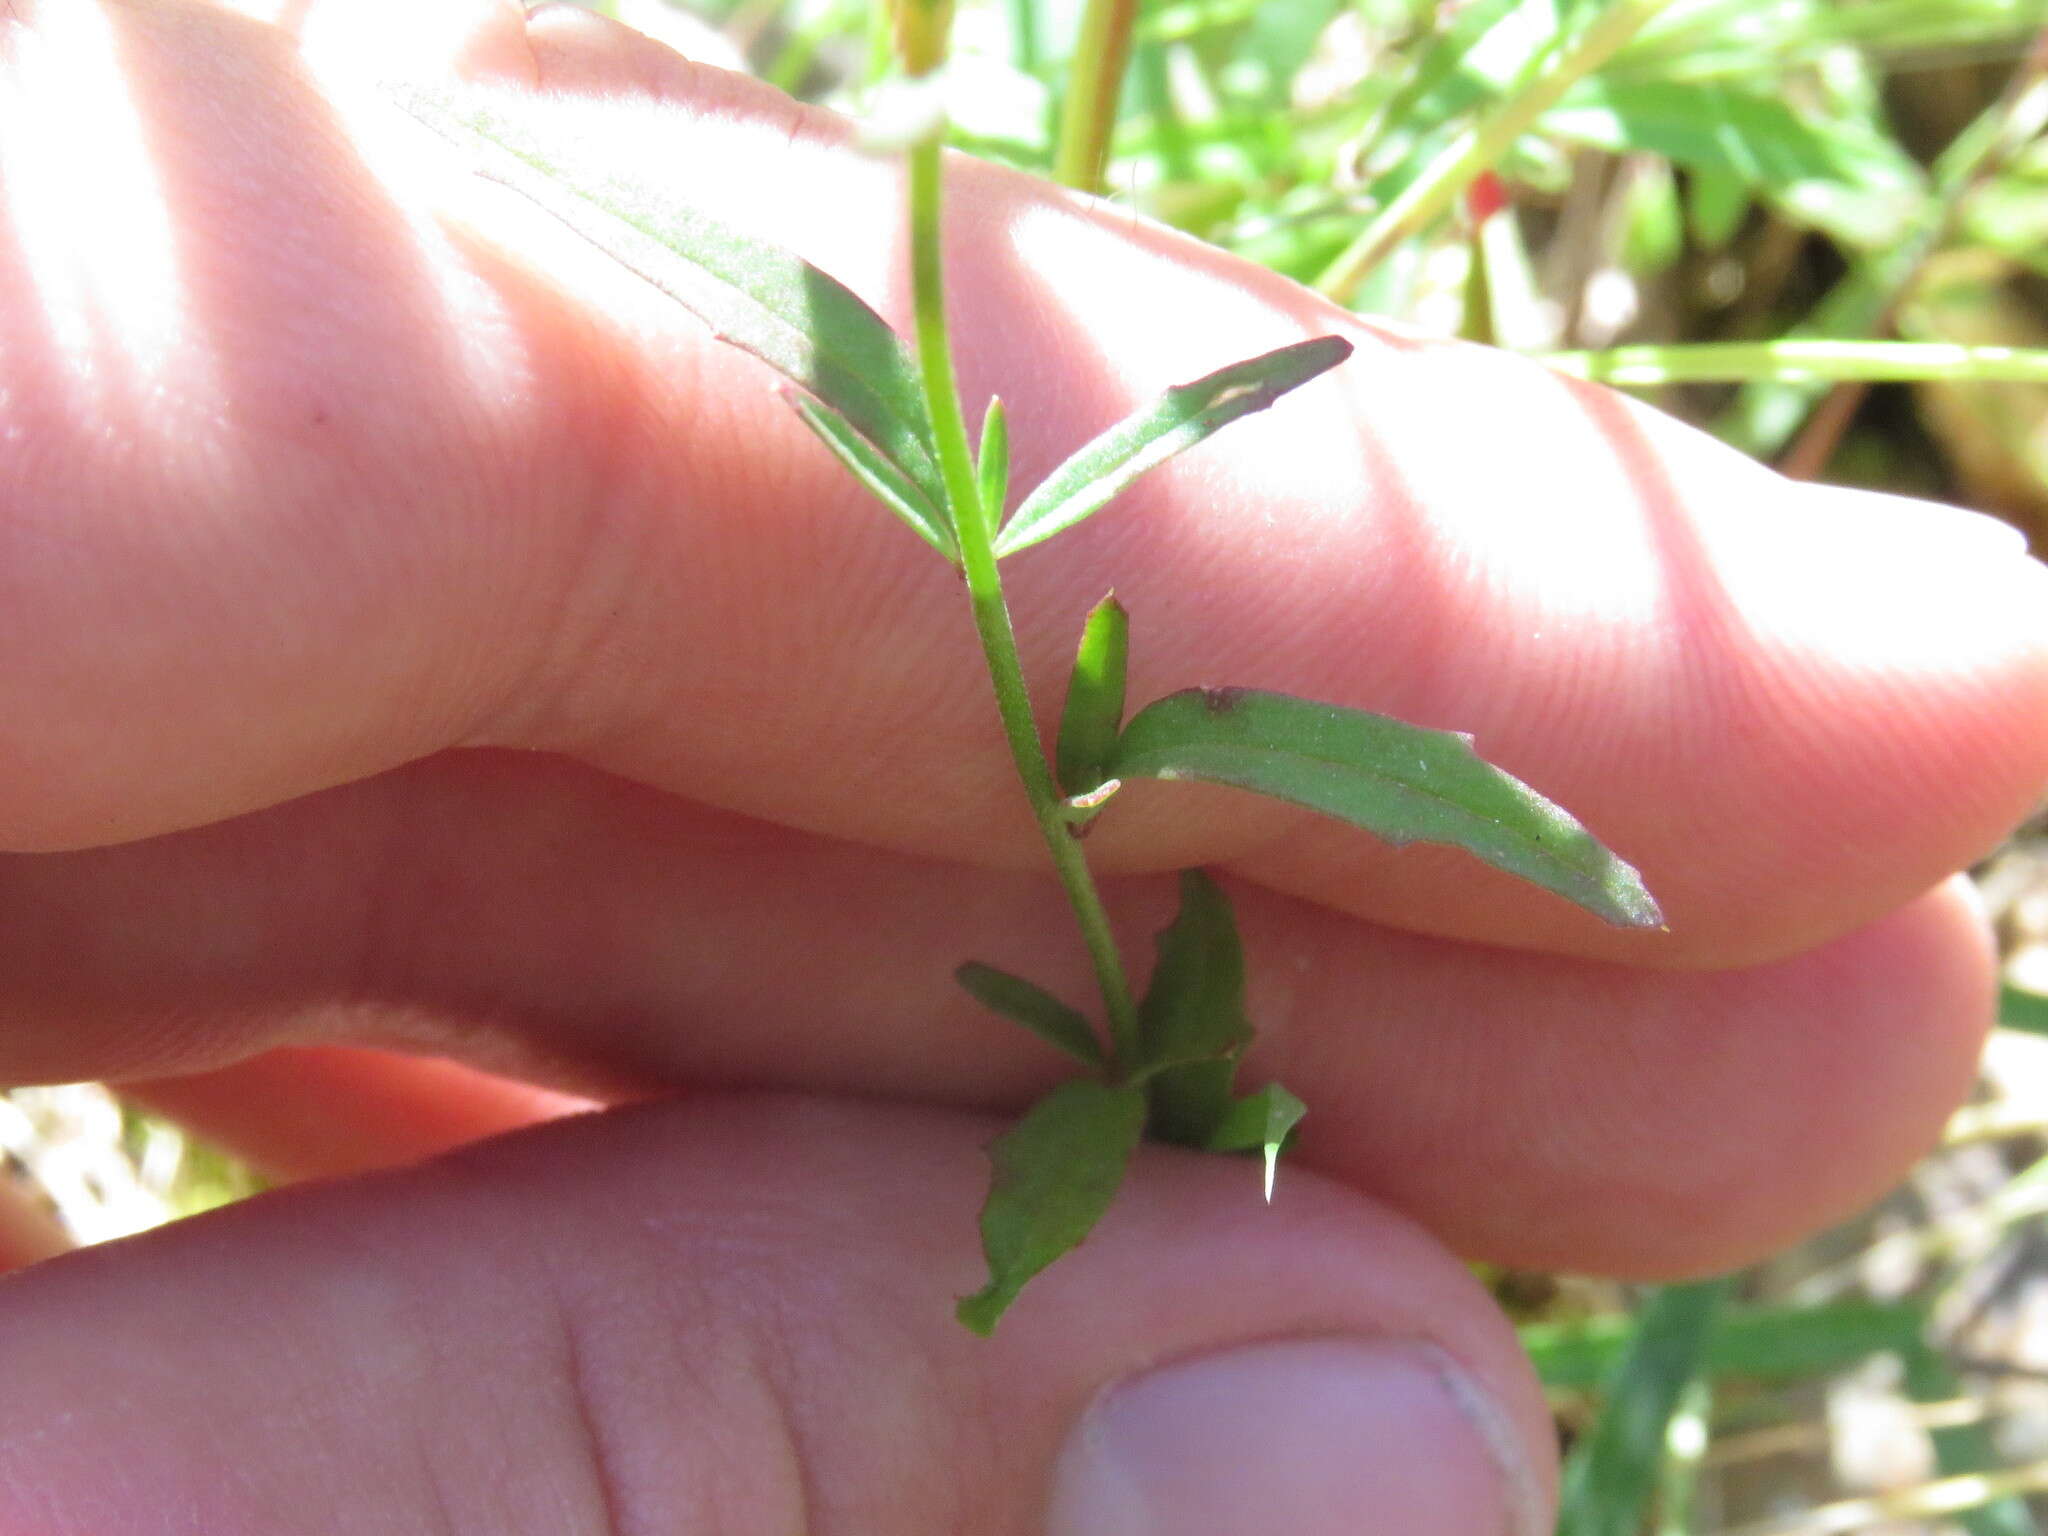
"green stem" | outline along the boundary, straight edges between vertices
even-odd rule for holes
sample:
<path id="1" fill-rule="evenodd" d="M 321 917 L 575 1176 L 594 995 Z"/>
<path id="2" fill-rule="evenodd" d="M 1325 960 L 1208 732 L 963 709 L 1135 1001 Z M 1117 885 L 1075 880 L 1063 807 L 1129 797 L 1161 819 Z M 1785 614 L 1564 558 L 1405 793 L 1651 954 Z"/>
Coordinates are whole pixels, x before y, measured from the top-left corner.
<path id="1" fill-rule="evenodd" d="M 1675 383 L 1813 380 L 2007 382 L 2048 383 L 2048 349 L 1956 344 L 1815 339 L 1751 342 L 1624 346 L 1604 350 L 1550 353 L 1542 359 L 1561 372 L 1614 385 L 1641 387 Z"/>
<path id="2" fill-rule="evenodd" d="M 1435 223 L 1478 175 L 1498 164 L 1518 139 L 1579 80 L 1601 66 L 1673 0 L 1613 0 L 1550 68 L 1534 71 L 1488 117 L 1452 141 L 1358 236 L 1316 281 L 1316 290 L 1342 304 L 1361 280 L 1401 243 Z M 1545 54 L 1532 61 L 1539 69 Z"/>
<path id="3" fill-rule="evenodd" d="M 1136 1011 L 1107 917 L 1080 846 L 1059 812 L 1060 796 L 1039 739 L 1013 629 L 1003 594 L 990 524 L 981 507 L 977 476 L 953 371 L 944 301 L 941 235 L 941 147 L 935 138 L 910 150 L 910 217 L 916 332 L 922 378 L 971 605 L 1006 739 L 1041 833 L 1080 927 L 1104 1001 L 1113 1058 L 1125 1067 L 1138 1058 Z"/>
<path id="4" fill-rule="evenodd" d="M 1071 65 L 1071 78 L 1062 113 L 1054 166 L 1055 180 L 1091 194 L 1101 190 L 1137 13 L 1137 0 L 1087 0 Z"/>
<path id="5" fill-rule="evenodd" d="M 1037 12 L 1038 0 L 1009 0 L 1008 8 L 1011 37 L 1012 62 L 1021 73 L 1036 75 L 1041 65 Z"/>

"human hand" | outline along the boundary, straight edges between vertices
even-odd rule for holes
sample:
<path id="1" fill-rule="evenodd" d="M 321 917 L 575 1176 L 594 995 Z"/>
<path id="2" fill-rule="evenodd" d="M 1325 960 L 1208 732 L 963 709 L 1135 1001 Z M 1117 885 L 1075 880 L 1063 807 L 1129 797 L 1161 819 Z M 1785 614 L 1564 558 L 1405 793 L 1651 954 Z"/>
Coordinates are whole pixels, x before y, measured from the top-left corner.
<path id="1" fill-rule="evenodd" d="M 1271 1211 L 1237 1167 L 1148 1152 L 1112 1217 L 983 1343 L 958 1330 L 990 1111 L 1028 1098 L 1058 1064 L 951 988 L 964 954 L 1087 990 L 1056 890 L 1039 873 L 950 581 L 803 436 L 762 373 L 508 197 L 475 183 L 351 83 L 364 66 L 546 87 L 563 130 L 599 125 L 726 211 L 886 302 L 896 291 L 894 176 L 761 86 L 697 70 L 590 17 L 485 3 L 288 6 L 307 42 L 205 5 L 39 3 L 0 14 L 0 847 L 0 1079 L 140 1078 L 221 1069 L 205 1117 L 291 1172 L 336 1172 L 547 1111 L 483 1080 L 385 1057 L 298 1056 L 294 1079 L 231 1064 L 274 1045 L 337 1040 L 431 1051 L 611 1097 L 686 1086 L 688 1096 L 525 1132 L 409 1171 L 320 1186 L 27 1271 L 0 1290 L 0 1531 L 696 1530 L 1098 1532 L 1292 1530 L 1538 1531 L 1547 1525 L 1549 1425 L 1511 1336 L 1455 1255 L 1653 1276 L 1737 1263 L 1875 1195 L 1929 1139 L 1968 1081 L 1990 994 L 1988 947 L 1952 872 L 2024 812 L 2048 765 L 2041 577 L 2003 534 L 1952 513 L 1790 486 L 1651 413 L 1507 357 L 1365 327 L 1230 259 L 988 170 L 955 183 L 955 292 L 970 402 L 1001 384 L 1026 476 L 1163 384 L 1314 330 L 1345 328 L 1361 355 L 1323 386 L 1175 464 L 1010 580 L 1032 674 L 1056 677 L 1107 571 L 1141 622 L 1134 695 L 1216 674 L 1465 730 L 1642 868 L 1672 931 L 1621 936 L 1447 853 L 1388 850 L 1287 810 L 1192 791 L 1127 809 L 1093 841 L 1135 950 L 1171 909 L 1173 868 L 1220 869 L 1252 948 L 1261 1066 L 1303 1089 L 1316 1113 Z M 444 1123 L 362 1122 L 346 1147 L 316 1131 L 433 1078 Z"/>

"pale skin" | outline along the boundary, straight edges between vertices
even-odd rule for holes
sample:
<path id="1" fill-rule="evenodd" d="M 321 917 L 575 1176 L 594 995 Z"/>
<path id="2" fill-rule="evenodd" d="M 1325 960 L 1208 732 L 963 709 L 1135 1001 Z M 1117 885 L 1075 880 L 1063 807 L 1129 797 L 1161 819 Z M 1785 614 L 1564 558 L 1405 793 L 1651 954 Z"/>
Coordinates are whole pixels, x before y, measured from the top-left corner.
<path id="1" fill-rule="evenodd" d="M 270 4 L 0 2 L 0 984 L 0 1080 L 151 1079 L 150 1095 L 286 1175 L 352 1174 L 556 1115 L 551 1093 L 395 1054 L 266 1048 L 399 1045 L 604 1098 L 687 1095 L 519 1134 L 380 1178 L 321 1184 L 109 1250 L 32 1265 L 0 1287 L 0 1531 L 495 1530 L 1035 1532 L 1061 1436 L 1093 1393 L 1144 1365 L 1302 1333 L 1429 1339 L 1499 1406 L 1501 1479 L 1457 1529 L 1543 1529 L 1553 1455 L 1541 1396 L 1462 1258 L 1666 1276 L 1750 1260 L 1877 1196 L 1930 1143 L 1967 1086 L 1991 1006 L 1991 949 L 1955 873 L 2026 812 L 2048 773 L 2048 584 L 2008 538 L 1960 514 L 1790 485 L 1652 412 L 1504 356 L 1374 330 L 1228 258 L 1018 178 L 963 166 L 955 184 L 954 299 L 969 409 L 1000 388 L 1027 477 L 1160 386 L 1305 334 L 1342 329 L 1361 349 L 1343 371 L 1154 477 L 1125 505 L 1006 570 L 1043 718 L 1086 608 L 1112 583 L 1134 616 L 1133 698 L 1201 682 L 1275 687 L 1475 732 L 1481 749 L 1567 805 L 1645 873 L 1671 931 L 1623 935 L 1451 854 L 1391 850 L 1288 810 L 1176 787 L 1132 798 L 1090 840 L 1134 966 L 1189 862 L 1216 869 L 1245 925 L 1262 1067 L 1309 1099 L 1311 1127 L 1270 1211 L 1245 1164 L 1148 1153 L 1102 1232 L 1030 1291 L 990 1344 L 954 1325 L 950 1300 L 978 1283 L 971 1225 L 993 1119 L 1054 1079 L 1057 1062 L 951 988 L 952 965 L 979 956 L 1086 1000 L 1086 961 L 1034 850 L 952 576 L 847 482 L 747 360 L 446 155 L 360 89 L 362 71 L 543 89 L 564 130 L 606 131 L 905 319 L 894 172 L 846 147 L 840 127 L 590 16 L 479 0 Z"/>

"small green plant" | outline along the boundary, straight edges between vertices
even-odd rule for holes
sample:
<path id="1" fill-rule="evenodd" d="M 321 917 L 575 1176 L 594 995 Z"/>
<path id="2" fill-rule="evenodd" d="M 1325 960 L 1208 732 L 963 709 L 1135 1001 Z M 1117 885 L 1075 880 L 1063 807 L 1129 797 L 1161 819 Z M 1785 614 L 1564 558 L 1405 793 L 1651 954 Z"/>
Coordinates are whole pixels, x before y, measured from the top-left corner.
<path id="1" fill-rule="evenodd" d="M 1082 833 L 1130 779 L 1201 780 L 1259 792 L 1339 818 L 1391 841 L 1453 844 L 1622 926 L 1657 926 L 1660 912 L 1636 874 L 1563 809 L 1476 755 L 1469 737 L 1269 692 L 1198 687 L 1157 699 L 1126 718 L 1127 614 L 1111 594 L 1086 617 L 1053 752 L 1042 745 L 1003 592 L 999 561 L 1091 518 L 1145 472 L 1342 363 L 1353 348 L 1337 336 L 1304 340 L 1181 385 L 1079 449 L 1009 511 L 1006 417 L 991 399 L 977 443 L 971 445 L 955 382 L 941 278 L 942 157 L 936 124 L 907 147 L 915 352 L 858 296 L 801 258 L 715 222 L 668 193 L 625 184 L 566 163 L 500 102 L 405 90 L 402 105 L 471 153 L 479 173 L 522 194 L 790 380 L 794 411 L 870 493 L 961 574 L 1015 768 L 1090 957 L 1100 993 L 1102 1025 L 1025 979 L 970 960 L 956 974 L 969 994 L 1075 1059 L 1084 1074 L 1048 1092 L 990 1147 L 994 1175 L 980 1224 L 989 1282 L 957 1307 L 961 1322 L 987 1334 L 1031 1278 L 1082 1241 L 1110 1204 L 1141 1139 L 1262 1157 L 1269 1200 L 1275 1160 L 1305 1112 L 1301 1101 L 1277 1083 L 1240 1093 L 1234 1080 L 1255 1032 L 1244 1011 L 1244 957 L 1230 908 L 1220 887 L 1199 869 L 1182 873 L 1178 915 L 1157 938 L 1157 959 L 1142 997 L 1133 995 L 1084 851 Z M 905 1 L 895 17 L 899 60 L 913 80 L 935 71 L 945 55 L 946 7 Z"/>

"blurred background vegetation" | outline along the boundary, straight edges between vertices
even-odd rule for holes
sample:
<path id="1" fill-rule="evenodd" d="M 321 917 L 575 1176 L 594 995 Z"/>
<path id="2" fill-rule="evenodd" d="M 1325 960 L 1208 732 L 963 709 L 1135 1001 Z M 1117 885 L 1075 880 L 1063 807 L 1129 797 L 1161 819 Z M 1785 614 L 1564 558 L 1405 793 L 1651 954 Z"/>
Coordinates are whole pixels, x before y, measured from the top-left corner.
<path id="1" fill-rule="evenodd" d="M 1948 499 L 2008 518 L 2042 549 L 2048 518 L 2048 0 L 962 0 L 949 102 L 955 143 L 984 157 L 1080 183 L 1376 315 L 1533 354 L 1630 388 L 1791 474 Z M 1977 1100 L 1957 1113 L 1945 1144 L 1879 1209 L 1750 1271 L 1697 1284 L 1636 1290 L 1578 1276 L 1492 1273 L 1550 1389 L 1569 1451 L 1564 1536 L 1954 1531 L 2009 1536 L 2048 1530 L 2048 989 L 2048 824 L 2027 828 L 1976 872 L 2008 957 L 2008 987 Z M 111 1236 L 248 1193 L 253 1175 L 93 1087 L 23 1090 L 0 1099 L 0 1155 L 79 1241 Z M 748 69 L 805 98 L 864 114 L 885 103 L 886 24 L 872 0 L 609 0 L 597 6 L 707 62 Z M 1099 162 L 1074 148 L 1079 94 L 1106 82 Z"/>

